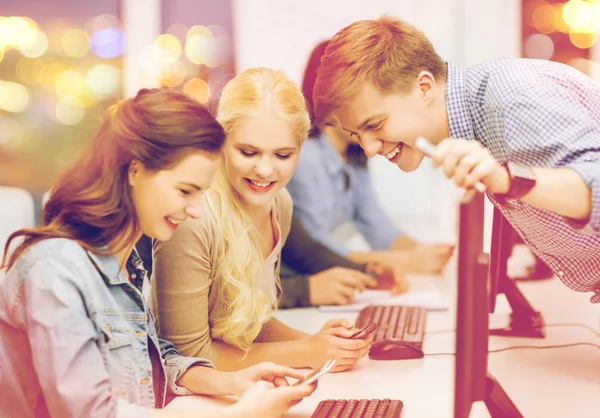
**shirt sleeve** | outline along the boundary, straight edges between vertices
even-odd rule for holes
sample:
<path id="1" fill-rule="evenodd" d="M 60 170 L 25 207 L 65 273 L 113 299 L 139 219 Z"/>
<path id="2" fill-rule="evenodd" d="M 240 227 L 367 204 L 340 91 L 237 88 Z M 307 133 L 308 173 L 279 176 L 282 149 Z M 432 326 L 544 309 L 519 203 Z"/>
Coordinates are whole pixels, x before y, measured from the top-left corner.
<path id="1" fill-rule="evenodd" d="M 174 347 L 185 356 L 205 358 L 215 362 L 218 355 L 218 344 L 214 344 L 211 337 L 209 323 L 209 295 L 211 284 L 211 273 L 210 250 L 211 235 L 207 216 L 202 216 L 197 219 L 189 219 L 180 224 L 169 241 L 155 242 L 153 254 L 154 260 L 154 270 L 151 287 L 150 305 L 156 317 L 157 327 L 160 337 L 173 343 Z"/>
<path id="2" fill-rule="evenodd" d="M 314 170 L 310 162 L 310 156 L 306 157 L 301 155 L 292 178 L 286 187 L 291 194 L 294 204 L 294 212 L 299 218 L 310 235 L 318 241 L 333 251 L 345 257 L 349 255 L 351 251 L 347 248 L 334 242 L 330 237 L 331 232 L 328 225 L 329 211 L 326 204 L 327 200 L 320 198 L 319 187 L 319 180 L 317 176 L 318 170 Z"/>
<path id="3" fill-rule="evenodd" d="M 290 268 L 283 262 L 281 265 L 280 273 L 282 292 L 282 296 L 279 302 L 279 308 L 284 309 L 298 308 L 311 306 L 308 279 L 308 275 L 299 274 Z"/>
<path id="4" fill-rule="evenodd" d="M 364 265 L 353 262 L 347 258 L 343 257 L 312 237 L 305 228 L 303 223 L 299 218 L 294 210 L 293 212 L 290 232 L 286 243 L 282 251 L 282 260 L 290 268 L 302 274 L 315 274 L 333 267 L 339 266 L 359 270 L 364 270 Z"/>
<path id="5" fill-rule="evenodd" d="M 56 259 L 36 260 L 26 274 L 23 296 L 20 303 L 15 305 L 24 318 L 24 322 L 30 345 L 33 364 L 46 404 L 51 416 L 66 417 L 100 416 L 105 417 L 150 417 L 150 409 L 130 403 L 113 395 L 108 372 L 98 345 L 96 327 L 88 315 L 81 293 L 74 280 L 74 275 L 80 274 L 75 264 L 67 265 Z"/>
<path id="6" fill-rule="evenodd" d="M 540 164 L 540 167 L 568 167 L 576 171 L 590 188 L 592 196 L 592 208 L 589 222 L 582 222 L 565 218 L 569 224 L 580 232 L 592 234 L 600 232 L 600 124 L 593 119 L 582 98 L 583 92 L 565 88 L 559 88 L 555 86 L 536 86 L 535 95 L 530 91 L 522 92 L 508 109 L 506 130 L 510 151 L 510 158 L 519 161 L 522 153 L 527 154 L 537 153 L 545 156 L 552 155 L 553 159 L 549 164 Z"/>
<path id="7" fill-rule="evenodd" d="M 159 339 L 160 350 L 166 372 L 167 384 L 167 388 L 170 393 L 177 395 L 190 395 L 195 393 L 186 388 L 176 384 L 177 380 L 192 366 L 199 366 L 215 368 L 214 364 L 209 360 L 201 358 L 182 356 L 175 348 L 173 344 L 168 341 L 161 339 Z"/>
<path id="8" fill-rule="evenodd" d="M 400 232 L 390 221 L 381 207 L 376 197 L 373 189 L 369 172 L 367 168 L 357 168 L 355 171 L 355 184 L 356 196 L 354 220 L 357 227 L 369 243 L 374 250 L 384 250 L 389 249 L 394 241 L 400 236 Z"/>

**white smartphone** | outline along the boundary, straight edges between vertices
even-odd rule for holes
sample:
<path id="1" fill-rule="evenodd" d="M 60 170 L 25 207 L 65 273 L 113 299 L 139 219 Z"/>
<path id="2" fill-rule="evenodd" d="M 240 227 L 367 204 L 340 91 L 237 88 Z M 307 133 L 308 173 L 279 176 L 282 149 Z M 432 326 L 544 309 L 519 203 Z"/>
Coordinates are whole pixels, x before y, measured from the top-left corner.
<path id="1" fill-rule="evenodd" d="M 332 369 L 335 364 L 335 359 L 329 359 L 324 365 L 307 375 L 304 379 L 300 380 L 293 384 L 293 386 L 300 385 L 309 385 L 316 381 L 321 377 L 327 373 L 332 370 Z"/>
<path id="2" fill-rule="evenodd" d="M 417 149 L 418 149 L 422 152 L 427 156 L 431 158 L 435 152 L 436 146 L 431 143 L 422 137 L 418 137 L 415 144 Z M 487 187 L 483 183 L 477 182 L 474 186 L 475 190 L 481 193 L 485 193 Z"/>

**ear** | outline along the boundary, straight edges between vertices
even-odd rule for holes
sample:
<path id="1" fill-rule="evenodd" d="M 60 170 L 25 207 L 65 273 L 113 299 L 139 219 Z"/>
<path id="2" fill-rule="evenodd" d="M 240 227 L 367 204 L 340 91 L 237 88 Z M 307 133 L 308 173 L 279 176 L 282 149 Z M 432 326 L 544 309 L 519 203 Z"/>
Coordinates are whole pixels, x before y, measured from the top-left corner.
<path id="1" fill-rule="evenodd" d="M 140 161 L 138 160 L 132 160 L 129 165 L 128 172 L 128 181 L 130 186 L 134 186 L 135 181 L 140 172 L 142 165 Z"/>
<path id="2" fill-rule="evenodd" d="M 436 81 L 434 77 L 430 72 L 426 71 L 422 71 L 417 78 L 417 84 L 419 92 L 420 97 L 428 101 L 431 101 L 433 97 L 435 91 Z"/>

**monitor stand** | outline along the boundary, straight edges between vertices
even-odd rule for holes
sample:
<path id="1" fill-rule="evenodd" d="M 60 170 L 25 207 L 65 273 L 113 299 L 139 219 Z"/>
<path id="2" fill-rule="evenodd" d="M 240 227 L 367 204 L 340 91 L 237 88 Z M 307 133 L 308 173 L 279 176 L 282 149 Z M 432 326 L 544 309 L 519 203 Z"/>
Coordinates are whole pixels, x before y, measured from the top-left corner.
<path id="1" fill-rule="evenodd" d="M 545 338 L 544 321 L 541 313 L 535 310 L 519 289 L 515 281 L 507 277 L 499 283 L 500 288 L 498 293 L 504 293 L 512 310 L 509 327 L 501 329 L 490 329 L 488 334 L 492 335 L 522 337 L 531 338 Z"/>
<path id="2" fill-rule="evenodd" d="M 488 373 L 486 379 L 486 394 L 484 402 L 492 418 L 523 418 L 523 416 L 497 381 L 492 375 Z"/>

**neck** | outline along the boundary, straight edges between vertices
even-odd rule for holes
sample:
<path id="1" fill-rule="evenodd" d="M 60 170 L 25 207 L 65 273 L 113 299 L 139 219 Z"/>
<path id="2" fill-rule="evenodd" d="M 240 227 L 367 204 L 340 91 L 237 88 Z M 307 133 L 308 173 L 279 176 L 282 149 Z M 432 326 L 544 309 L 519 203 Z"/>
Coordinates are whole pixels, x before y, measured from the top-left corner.
<path id="1" fill-rule="evenodd" d="M 126 264 L 133 250 L 135 243 L 141 238 L 141 233 L 132 243 L 128 244 L 121 250 L 113 254 L 116 258 L 119 265 L 124 273 L 127 273 L 126 268 Z"/>
<path id="2" fill-rule="evenodd" d="M 439 115 L 439 119 L 435 125 L 439 127 L 437 133 L 436 131 L 433 139 L 432 137 L 432 142 L 436 145 L 442 141 L 450 136 L 449 128 L 448 113 L 446 99 L 446 81 L 437 85 L 436 87 L 439 91 L 439 95 L 440 99 L 436 105 L 435 114 Z"/>

